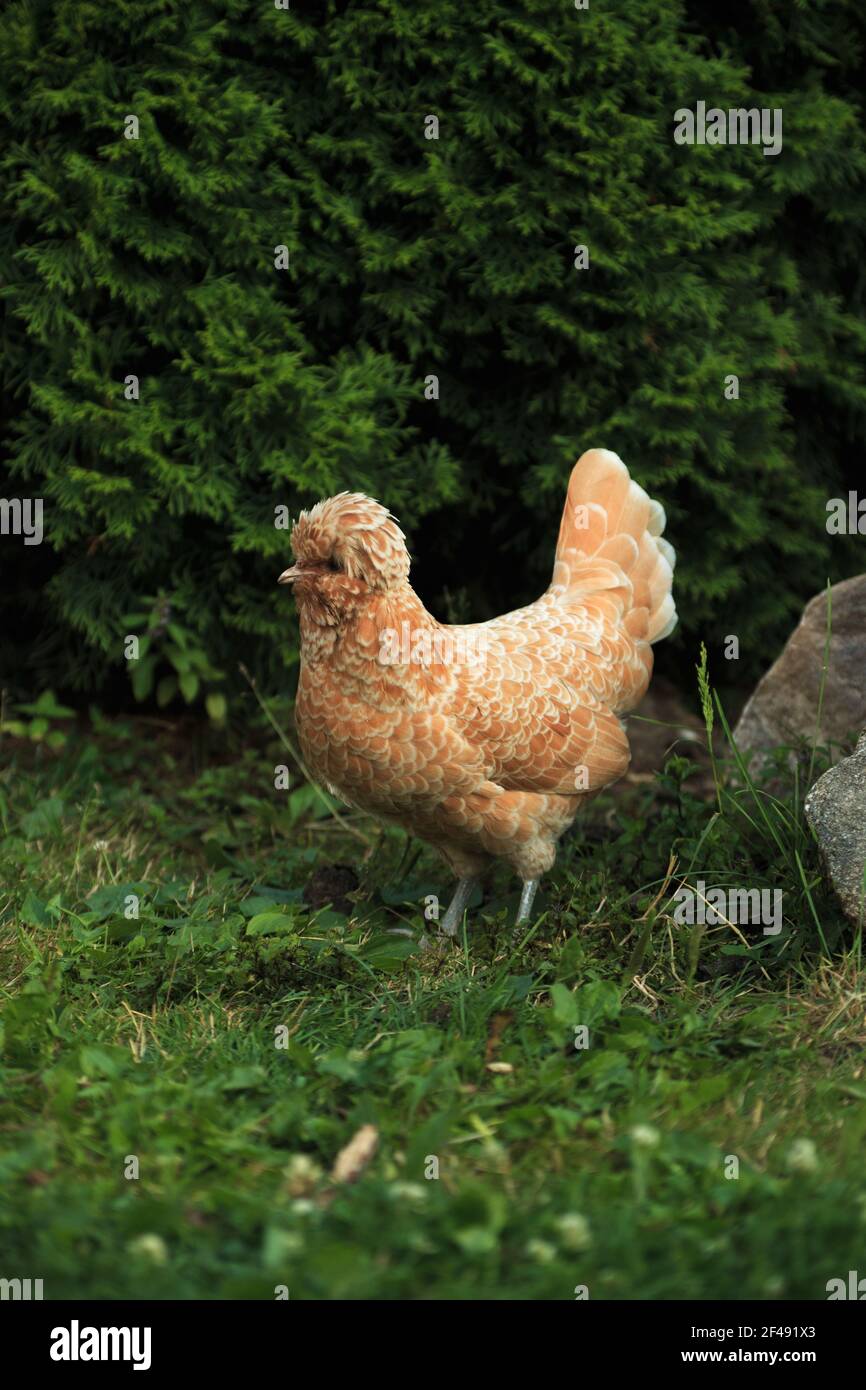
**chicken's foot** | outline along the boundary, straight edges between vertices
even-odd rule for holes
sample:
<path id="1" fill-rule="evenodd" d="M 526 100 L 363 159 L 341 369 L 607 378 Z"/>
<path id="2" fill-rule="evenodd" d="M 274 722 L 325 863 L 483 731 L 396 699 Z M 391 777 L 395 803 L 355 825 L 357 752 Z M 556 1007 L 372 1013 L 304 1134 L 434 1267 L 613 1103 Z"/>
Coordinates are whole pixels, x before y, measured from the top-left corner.
<path id="1" fill-rule="evenodd" d="M 515 922 L 515 926 L 520 926 L 529 921 L 532 907 L 539 881 L 538 879 L 531 879 L 523 882 L 521 897 Z"/>
<path id="2" fill-rule="evenodd" d="M 473 891 L 479 880 L 476 876 L 460 877 L 453 897 L 440 924 L 440 933 L 452 937 L 456 936 L 459 927 L 462 923 L 463 916 Z"/>

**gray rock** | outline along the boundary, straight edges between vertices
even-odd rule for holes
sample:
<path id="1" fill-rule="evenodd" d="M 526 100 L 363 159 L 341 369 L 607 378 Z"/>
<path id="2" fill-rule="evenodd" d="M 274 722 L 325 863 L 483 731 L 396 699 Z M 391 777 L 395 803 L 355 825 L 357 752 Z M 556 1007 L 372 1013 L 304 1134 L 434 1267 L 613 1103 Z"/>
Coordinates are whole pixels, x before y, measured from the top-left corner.
<path id="1" fill-rule="evenodd" d="M 811 743 L 815 739 L 827 624 L 827 591 L 810 600 L 798 625 L 776 662 L 761 680 L 746 705 L 734 732 L 740 750 L 755 750 L 759 755 L 781 745 L 796 745 L 803 737 Z M 831 638 L 818 741 L 844 743 L 866 725 L 866 573 L 831 587 Z"/>
<path id="2" fill-rule="evenodd" d="M 866 731 L 857 742 L 855 753 L 827 771 L 814 785 L 805 802 L 806 817 L 818 840 L 825 871 L 847 916 L 854 924 L 866 922 L 864 907 L 864 867 L 866 863 Z"/>

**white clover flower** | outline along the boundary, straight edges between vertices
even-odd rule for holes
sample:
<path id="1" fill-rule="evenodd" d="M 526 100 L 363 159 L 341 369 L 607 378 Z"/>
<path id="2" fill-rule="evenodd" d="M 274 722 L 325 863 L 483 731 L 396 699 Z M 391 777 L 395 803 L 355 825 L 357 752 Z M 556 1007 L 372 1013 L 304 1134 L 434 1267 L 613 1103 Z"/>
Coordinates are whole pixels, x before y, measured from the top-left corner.
<path id="1" fill-rule="evenodd" d="M 526 1243 L 525 1251 L 528 1257 L 541 1264 L 549 1264 L 556 1256 L 556 1250 L 554 1246 L 548 1242 L 538 1239 L 533 1239 Z"/>
<path id="2" fill-rule="evenodd" d="M 283 1171 L 289 1193 L 296 1197 L 303 1197 L 310 1193 L 315 1187 L 322 1175 L 322 1171 L 318 1164 L 306 1154 L 296 1154 L 291 1158 Z"/>
<path id="3" fill-rule="evenodd" d="M 648 1149 L 657 1147 L 661 1141 L 661 1136 L 658 1130 L 651 1126 L 643 1124 L 637 1124 L 631 1130 L 631 1137 L 634 1144 L 639 1147 Z"/>
<path id="4" fill-rule="evenodd" d="M 168 1263 L 169 1255 L 168 1248 L 163 1238 L 155 1233 L 144 1233 L 127 1242 L 127 1250 L 131 1255 L 149 1259 L 153 1264 L 162 1266 Z"/>
<path id="5" fill-rule="evenodd" d="M 421 1184 L 408 1181 L 395 1181 L 390 1185 L 389 1194 L 394 1200 L 417 1201 L 426 1200 L 428 1192 Z"/>
<path id="6" fill-rule="evenodd" d="M 787 1165 L 792 1171 L 802 1173 L 812 1173 L 818 1170 L 818 1157 L 815 1145 L 810 1139 L 801 1138 L 796 1140 L 791 1144 L 787 1156 Z"/>
<path id="7" fill-rule="evenodd" d="M 561 1215 L 554 1223 L 564 1247 L 570 1251 L 576 1252 L 586 1250 L 592 1243 L 592 1233 L 587 1219 L 579 1213 L 574 1212 Z"/>

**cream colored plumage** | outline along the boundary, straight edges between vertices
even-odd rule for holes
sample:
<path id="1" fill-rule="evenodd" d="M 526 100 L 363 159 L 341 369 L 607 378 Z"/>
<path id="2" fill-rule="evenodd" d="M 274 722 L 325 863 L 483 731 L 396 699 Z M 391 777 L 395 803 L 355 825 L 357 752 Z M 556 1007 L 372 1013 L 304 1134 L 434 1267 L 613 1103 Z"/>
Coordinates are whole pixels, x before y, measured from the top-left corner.
<path id="1" fill-rule="evenodd" d="M 409 559 L 402 532 L 381 504 L 361 494 L 342 493 L 301 514 L 291 536 L 296 565 L 279 578 L 294 585 L 300 617 L 302 660 L 295 715 L 302 751 L 310 771 L 347 803 L 405 828 L 434 845 L 461 881 L 441 927 L 455 931 L 475 878 L 495 856 L 507 860 L 525 882 L 518 921 L 527 918 L 537 879 L 553 865 L 558 837 L 571 823 L 582 800 L 621 776 L 629 763 L 629 745 L 621 719 L 646 692 L 652 669 L 651 644 L 671 633 L 677 619 L 671 594 L 674 552 L 663 536 L 665 513 L 633 480 L 615 453 L 591 449 L 572 469 L 550 587 L 536 603 L 480 625 L 441 625 L 424 608 L 409 584 Z"/>

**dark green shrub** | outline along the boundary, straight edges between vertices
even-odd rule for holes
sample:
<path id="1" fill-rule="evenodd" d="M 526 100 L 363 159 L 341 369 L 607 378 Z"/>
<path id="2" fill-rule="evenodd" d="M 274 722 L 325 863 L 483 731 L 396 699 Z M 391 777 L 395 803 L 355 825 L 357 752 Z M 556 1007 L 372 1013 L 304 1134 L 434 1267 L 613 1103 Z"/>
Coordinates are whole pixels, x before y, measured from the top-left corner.
<path id="1" fill-rule="evenodd" d="M 95 690 L 123 671 L 122 616 L 160 592 L 215 667 L 233 674 L 240 657 L 272 681 L 295 650 L 290 607 L 273 583 L 289 552 L 273 513 L 347 487 L 380 496 L 413 535 L 420 593 L 441 616 L 486 615 L 534 596 L 546 584 L 568 468 L 585 446 L 614 447 L 669 509 L 669 532 L 679 552 L 680 643 L 740 632 L 743 672 L 766 664 L 805 596 L 862 564 L 855 540 L 827 536 L 825 500 L 851 486 L 864 443 L 863 176 L 866 165 L 858 83 L 865 18 L 842 0 L 796 10 L 787 44 L 775 10 L 762 4 L 723 22 L 709 5 L 636 0 L 579 11 L 563 3 L 441 0 L 275 5 L 269 0 L 193 0 L 178 6 L 120 0 L 12 0 L 0 19 L 0 291 L 3 297 L 4 496 L 44 496 L 46 544 L 30 548 L 3 536 L 2 667 L 20 683 Z M 672 113 L 696 103 L 784 108 L 784 152 L 770 159 L 754 146 L 676 146 Z M 740 400 L 724 399 L 727 374 L 740 376 Z M 574 246 L 589 247 L 589 269 L 574 269 Z M 140 400 L 124 399 L 124 379 L 140 378 Z M 428 375 L 439 376 L 439 401 L 424 399 Z M 439 118 L 439 140 L 425 139 L 425 117 Z M 289 269 L 275 269 L 275 246 L 288 247 Z M 128 114 L 139 118 L 138 140 L 123 136 Z"/>

